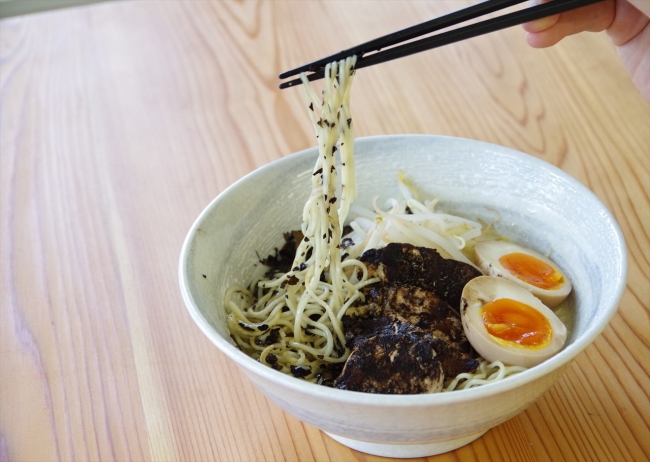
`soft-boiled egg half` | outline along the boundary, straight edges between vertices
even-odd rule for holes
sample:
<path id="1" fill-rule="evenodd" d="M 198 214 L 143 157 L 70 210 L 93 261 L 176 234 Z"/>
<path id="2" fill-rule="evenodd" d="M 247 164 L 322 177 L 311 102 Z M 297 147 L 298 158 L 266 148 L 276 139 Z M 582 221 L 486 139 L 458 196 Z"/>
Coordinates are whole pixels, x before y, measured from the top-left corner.
<path id="1" fill-rule="evenodd" d="M 500 361 L 507 365 L 532 367 L 555 355 L 564 345 L 567 335 L 567 328 L 554 313 L 537 298 L 521 286 L 502 278 L 486 276 L 480 276 L 467 283 L 462 292 L 460 309 L 463 328 L 468 339 L 475 350 L 487 361 Z"/>
<path id="2" fill-rule="evenodd" d="M 553 308 L 563 301 L 569 294 L 572 288 L 571 282 L 558 266 L 548 258 L 537 252 L 506 241 L 485 241 L 476 245 L 475 250 L 478 265 L 485 275 L 502 277 L 514 282 L 530 291 L 549 307 Z"/>

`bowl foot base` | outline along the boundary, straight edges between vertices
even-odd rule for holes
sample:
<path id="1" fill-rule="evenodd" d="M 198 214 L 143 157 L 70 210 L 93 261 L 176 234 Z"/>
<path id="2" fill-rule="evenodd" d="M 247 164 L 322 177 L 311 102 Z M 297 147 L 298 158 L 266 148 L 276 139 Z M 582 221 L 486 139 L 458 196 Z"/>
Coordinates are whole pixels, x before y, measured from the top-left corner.
<path id="1" fill-rule="evenodd" d="M 484 434 L 487 430 L 486 430 L 460 438 L 432 443 L 416 444 L 390 444 L 367 442 L 348 438 L 326 432 L 327 435 L 342 444 L 355 450 L 369 454 L 386 457 L 401 458 L 411 458 L 431 456 L 451 451 L 470 443 Z"/>

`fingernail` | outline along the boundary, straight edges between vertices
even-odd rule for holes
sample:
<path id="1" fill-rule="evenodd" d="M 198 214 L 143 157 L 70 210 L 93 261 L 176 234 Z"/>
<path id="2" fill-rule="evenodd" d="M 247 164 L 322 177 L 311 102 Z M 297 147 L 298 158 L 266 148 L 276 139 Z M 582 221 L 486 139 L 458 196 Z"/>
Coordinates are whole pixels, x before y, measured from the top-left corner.
<path id="1" fill-rule="evenodd" d="M 535 33 L 543 31 L 551 27 L 556 23 L 558 19 L 558 15 L 554 15 L 547 17 L 543 18 L 527 23 L 526 31 L 530 32 Z"/>

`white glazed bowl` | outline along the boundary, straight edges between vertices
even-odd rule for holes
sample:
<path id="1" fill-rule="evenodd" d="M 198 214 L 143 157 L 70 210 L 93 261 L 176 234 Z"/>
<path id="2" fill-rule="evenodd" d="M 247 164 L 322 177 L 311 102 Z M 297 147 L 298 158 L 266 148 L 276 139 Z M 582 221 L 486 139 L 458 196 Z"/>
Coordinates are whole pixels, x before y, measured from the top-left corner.
<path id="1" fill-rule="evenodd" d="M 399 170 L 430 198 L 440 197 L 440 207 L 467 217 L 493 221 L 497 209 L 501 216 L 497 226 L 499 233 L 543 253 L 552 250 L 552 257 L 573 281 L 574 291 L 568 302 L 575 311 L 572 329 L 563 351 L 544 363 L 503 381 L 467 390 L 425 395 L 377 395 L 334 389 L 308 383 L 268 368 L 244 354 L 230 341 L 222 299 L 227 288 L 234 284 L 248 285 L 258 255 L 265 256 L 282 243 L 282 233 L 300 228 L 303 205 L 308 197 L 317 151 L 311 148 L 268 164 L 236 182 L 208 205 L 191 228 L 182 249 L 179 271 L 182 294 L 190 314 L 204 334 L 246 374 L 265 396 L 289 413 L 318 428 L 349 447 L 372 454 L 393 457 L 421 457 L 449 451 L 469 443 L 493 427 L 523 411 L 556 382 L 572 359 L 597 337 L 615 313 L 624 289 L 627 271 L 626 247 L 617 223 L 603 204 L 583 185 L 559 169 L 539 159 L 499 146 L 465 139 L 420 135 L 398 135 L 357 139 L 355 148 L 359 197 L 355 203 L 370 205 L 373 198 L 399 197 L 396 178 Z"/>

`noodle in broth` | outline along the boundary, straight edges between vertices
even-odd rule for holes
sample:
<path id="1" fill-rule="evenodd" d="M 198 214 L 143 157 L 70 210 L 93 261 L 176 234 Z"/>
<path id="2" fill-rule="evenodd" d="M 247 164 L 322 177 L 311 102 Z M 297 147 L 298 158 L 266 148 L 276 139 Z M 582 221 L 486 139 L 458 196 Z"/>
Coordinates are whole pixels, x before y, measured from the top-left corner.
<path id="1" fill-rule="evenodd" d="M 274 275 L 272 279 L 259 278 L 252 281 L 248 287 L 233 286 L 224 294 L 230 333 L 239 348 L 253 358 L 275 369 L 312 382 L 319 382 L 321 366 L 345 362 L 350 355 L 342 325 L 342 319 L 346 312 L 361 296 L 360 289 L 379 280 L 369 278 L 365 265 L 357 259 L 366 249 L 384 245 L 388 242 L 404 242 L 436 248 L 447 258 L 454 258 L 474 265 L 463 252 L 481 238 L 481 224 L 463 218 L 433 212 L 437 201 L 421 203 L 414 196 L 411 189 L 400 173 L 399 187 L 405 200 L 392 199 L 387 211 L 375 206 L 373 211 L 358 209 L 360 216 L 351 222 L 354 245 L 342 256 L 342 228 L 356 194 L 353 124 L 350 109 L 350 89 L 354 76 L 355 57 L 328 64 L 325 71 L 325 80 L 322 98 L 318 97 L 304 75 L 301 76 L 309 101 L 309 112 L 318 142 L 318 158 L 313 170 L 311 193 L 303 209 L 302 240 L 299 244 L 290 271 Z M 483 361 L 475 373 L 447 379 L 444 391 L 467 388 L 501 379 L 524 369 Z"/>

